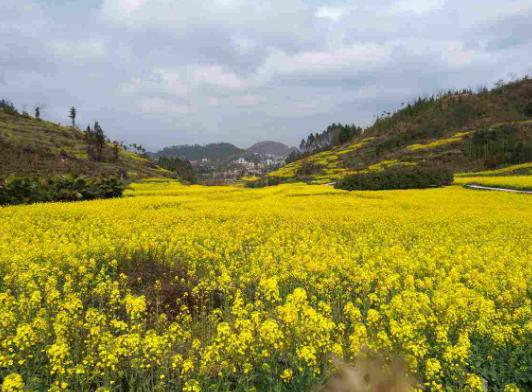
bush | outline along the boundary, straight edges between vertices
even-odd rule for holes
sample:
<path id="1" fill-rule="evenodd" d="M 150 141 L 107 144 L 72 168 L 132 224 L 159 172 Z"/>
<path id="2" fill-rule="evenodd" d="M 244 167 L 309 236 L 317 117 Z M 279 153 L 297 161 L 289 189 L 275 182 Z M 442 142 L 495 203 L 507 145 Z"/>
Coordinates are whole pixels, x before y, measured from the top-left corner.
<path id="1" fill-rule="evenodd" d="M 90 178 L 81 176 L 77 177 L 73 176 L 58 176 L 47 178 L 15 177 L 8 178 L 2 185 L 0 182 L 0 205 L 5 205 L 26 204 L 38 202 L 90 200 L 95 199 L 121 197 L 126 186 L 122 181 L 115 177 Z"/>
<path id="2" fill-rule="evenodd" d="M 268 186 L 272 186 L 280 184 L 281 182 L 280 178 L 276 177 L 268 176 L 260 178 L 259 179 L 250 181 L 246 181 L 244 186 L 247 188 L 262 188 Z"/>
<path id="3" fill-rule="evenodd" d="M 298 181 L 308 182 L 312 181 L 313 177 L 323 173 L 324 165 L 313 162 L 305 161 L 301 165 L 296 171 L 295 176 Z"/>
<path id="4" fill-rule="evenodd" d="M 19 113 L 17 109 L 15 107 L 12 102 L 9 101 L 4 99 L 0 99 L 0 110 L 4 111 L 4 112 L 9 114 L 18 115 Z"/>
<path id="5" fill-rule="evenodd" d="M 450 185 L 453 181 L 453 174 L 449 169 L 443 168 L 417 167 L 392 167 L 382 171 L 356 174 L 348 176 L 338 182 L 335 186 L 335 188 L 347 190 L 375 190 L 398 189 L 418 189 Z"/>

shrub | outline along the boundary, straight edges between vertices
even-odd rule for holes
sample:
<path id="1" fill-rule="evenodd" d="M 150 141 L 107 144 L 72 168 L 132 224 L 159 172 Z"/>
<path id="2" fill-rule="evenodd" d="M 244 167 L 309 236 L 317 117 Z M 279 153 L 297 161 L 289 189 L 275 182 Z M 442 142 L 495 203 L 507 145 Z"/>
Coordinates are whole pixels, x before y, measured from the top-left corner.
<path id="1" fill-rule="evenodd" d="M 453 174 L 449 169 L 443 168 L 419 167 L 394 167 L 376 172 L 361 173 L 348 176 L 338 182 L 334 188 L 349 190 L 373 190 L 426 188 L 449 185 L 453 183 Z"/>
<path id="2" fill-rule="evenodd" d="M 0 110 L 4 111 L 6 113 L 14 115 L 18 115 L 19 113 L 17 109 L 15 107 L 12 102 L 9 101 L 4 99 L 0 99 Z"/>
<path id="3" fill-rule="evenodd" d="M 322 174 L 324 167 L 324 165 L 315 162 L 305 161 L 301 165 L 296 171 L 295 176 L 297 180 L 301 181 L 308 182 L 312 181 L 313 177 L 316 175 Z"/>
<path id="4" fill-rule="evenodd" d="M 280 184 L 281 182 L 280 178 L 271 176 L 267 176 L 254 180 L 250 181 L 246 181 L 244 186 L 247 188 L 262 188 L 268 186 L 272 186 Z"/>
<path id="5" fill-rule="evenodd" d="M 92 178 L 80 176 L 58 176 L 47 178 L 17 177 L 10 177 L 2 185 L 0 182 L 0 205 L 5 205 L 26 204 L 38 202 L 87 200 L 118 197 L 122 196 L 124 190 L 126 186 L 120 179 L 113 177 Z"/>

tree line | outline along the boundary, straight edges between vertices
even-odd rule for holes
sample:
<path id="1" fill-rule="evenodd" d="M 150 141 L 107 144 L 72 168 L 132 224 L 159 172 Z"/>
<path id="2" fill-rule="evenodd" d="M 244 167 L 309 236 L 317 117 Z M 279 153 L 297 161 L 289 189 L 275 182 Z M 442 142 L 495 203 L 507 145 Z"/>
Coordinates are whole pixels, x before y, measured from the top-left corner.
<path id="1" fill-rule="evenodd" d="M 348 142 L 355 137 L 360 136 L 363 132 L 362 128 L 353 124 L 339 124 L 333 123 L 321 132 L 310 133 L 307 137 L 302 139 L 299 145 L 299 150 L 291 152 L 286 161 L 288 163 L 300 159 L 305 156 L 318 152 L 328 150 L 334 147 Z"/>

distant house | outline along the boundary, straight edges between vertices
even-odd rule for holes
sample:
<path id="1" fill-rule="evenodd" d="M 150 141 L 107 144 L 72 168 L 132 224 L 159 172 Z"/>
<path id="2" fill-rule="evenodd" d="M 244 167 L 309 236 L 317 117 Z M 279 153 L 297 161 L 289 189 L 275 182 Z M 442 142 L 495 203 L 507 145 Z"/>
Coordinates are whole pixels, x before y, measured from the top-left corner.
<path id="1" fill-rule="evenodd" d="M 237 159 L 234 162 L 234 163 L 244 165 L 248 163 L 248 162 L 245 158 L 241 157 Z"/>

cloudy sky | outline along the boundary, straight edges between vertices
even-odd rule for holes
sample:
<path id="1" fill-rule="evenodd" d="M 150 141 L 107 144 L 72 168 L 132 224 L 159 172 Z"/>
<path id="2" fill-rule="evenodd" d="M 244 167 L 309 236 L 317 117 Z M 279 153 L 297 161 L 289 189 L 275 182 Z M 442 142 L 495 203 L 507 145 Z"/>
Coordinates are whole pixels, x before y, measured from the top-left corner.
<path id="1" fill-rule="evenodd" d="M 78 108 L 80 126 L 98 119 L 112 139 L 141 143 L 150 149 L 172 144 L 228 141 L 244 148 L 262 139 L 277 140 L 294 145 L 308 132 L 321 130 L 333 121 L 369 125 L 375 114 L 396 108 L 403 102 L 416 96 L 448 88 L 489 86 L 501 78 L 507 80 L 532 72 L 532 0 L 355 0 L 351 1 L 289 0 L 0 0 L 0 96 L 29 111 L 36 105 L 45 105 L 43 117 L 66 123 L 69 106 Z"/>

